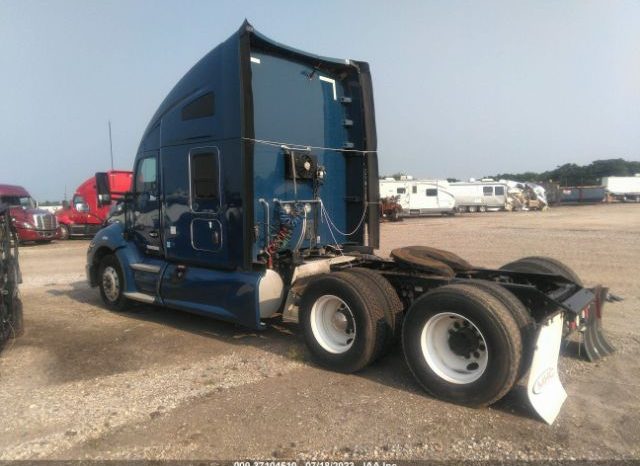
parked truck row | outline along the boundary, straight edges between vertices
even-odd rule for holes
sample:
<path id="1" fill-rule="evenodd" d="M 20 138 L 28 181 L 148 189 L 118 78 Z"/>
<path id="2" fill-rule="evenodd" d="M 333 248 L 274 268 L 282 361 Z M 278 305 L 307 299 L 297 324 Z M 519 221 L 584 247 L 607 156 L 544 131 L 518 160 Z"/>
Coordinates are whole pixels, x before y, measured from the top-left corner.
<path id="1" fill-rule="evenodd" d="M 113 170 L 106 173 L 109 185 L 109 203 L 101 204 L 98 195 L 97 181 L 95 175 L 86 180 L 75 190 L 71 202 L 63 201 L 62 207 L 52 212 L 40 207 L 26 189 L 20 186 L 10 185 L 0 185 L 0 203 L 8 208 L 18 240 L 22 243 L 26 242 L 47 243 L 53 240 L 65 240 L 71 237 L 91 237 L 102 228 L 114 206 L 131 188 L 132 171 Z"/>

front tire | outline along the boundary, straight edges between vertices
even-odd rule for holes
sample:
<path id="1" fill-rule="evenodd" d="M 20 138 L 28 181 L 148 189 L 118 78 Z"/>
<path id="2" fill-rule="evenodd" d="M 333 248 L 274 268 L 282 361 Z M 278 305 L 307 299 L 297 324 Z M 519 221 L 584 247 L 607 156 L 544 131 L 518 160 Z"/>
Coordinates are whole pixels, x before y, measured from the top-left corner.
<path id="1" fill-rule="evenodd" d="M 299 318 L 305 340 L 314 360 L 321 365 L 336 371 L 349 373 L 357 371 L 367 366 L 381 354 L 387 337 L 387 326 L 383 309 L 384 305 L 379 298 L 378 292 L 368 280 L 354 274 L 342 272 L 335 272 L 315 279 L 306 288 L 301 300 Z"/>
<path id="2" fill-rule="evenodd" d="M 117 311 L 123 311 L 130 303 L 124 295 L 124 277 L 120 263 L 115 255 L 110 254 L 103 257 L 100 262 L 98 277 L 101 297 L 104 303 L 109 309 Z"/>
<path id="3" fill-rule="evenodd" d="M 446 401 L 476 407 L 489 405 L 503 397 L 514 385 L 521 365 L 522 351 L 521 334 L 512 314 L 502 302 L 487 292 L 469 285 L 457 284 L 440 287 L 417 299 L 408 312 L 403 327 L 402 340 L 405 357 L 411 372 L 426 391 L 436 397 Z"/>
<path id="4" fill-rule="evenodd" d="M 70 236 L 70 231 L 68 226 L 64 224 L 61 224 L 60 227 L 60 233 L 59 240 L 68 240 Z"/>

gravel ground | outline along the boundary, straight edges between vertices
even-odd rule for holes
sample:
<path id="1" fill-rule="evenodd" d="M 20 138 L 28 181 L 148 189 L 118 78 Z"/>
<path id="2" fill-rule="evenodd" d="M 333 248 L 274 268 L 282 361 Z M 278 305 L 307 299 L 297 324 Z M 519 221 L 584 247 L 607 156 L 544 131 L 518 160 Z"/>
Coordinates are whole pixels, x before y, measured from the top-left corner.
<path id="1" fill-rule="evenodd" d="M 492 268 L 525 255 L 549 255 L 569 263 L 588 284 L 603 283 L 626 301 L 608 305 L 604 327 L 619 352 L 593 365 L 568 354 L 560 363 L 560 374 L 569 396 L 556 423 L 550 427 L 536 419 L 526 406 L 523 387 L 517 387 L 491 409 L 472 409 L 444 403 L 427 396 L 417 387 L 403 361 L 399 349 L 359 374 L 346 375 L 329 372 L 312 365 L 296 325 L 278 325 L 260 333 L 197 316 L 140 305 L 125 313 L 111 313 L 102 308 L 97 290 L 89 288 L 84 279 L 85 240 L 21 248 L 26 335 L 8 345 L 0 359 L 0 459 L 147 459 L 322 458 L 502 460 L 640 458 L 640 363 L 636 357 L 640 348 L 638 312 L 640 301 L 640 207 L 636 205 L 601 205 L 557 208 L 546 212 L 493 213 L 416 219 L 382 225 L 382 256 L 400 245 L 425 244 L 453 251 L 475 264 Z"/>

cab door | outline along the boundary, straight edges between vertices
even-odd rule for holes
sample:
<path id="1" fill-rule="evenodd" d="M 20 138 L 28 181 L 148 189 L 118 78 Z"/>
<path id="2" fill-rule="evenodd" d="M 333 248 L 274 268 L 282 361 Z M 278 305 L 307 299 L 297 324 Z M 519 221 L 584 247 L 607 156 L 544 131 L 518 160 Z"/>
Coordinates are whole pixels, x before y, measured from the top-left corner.
<path id="1" fill-rule="evenodd" d="M 73 223 L 80 225 L 86 224 L 88 215 L 89 207 L 84 197 L 78 194 L 75 194 L 72 200 L 71 212 L 72 212 L 70 216 Z"/>
<path id="2" fill-rule="evenodd" d="M 158 152 L 148 152 L 138 159 L 135 170 L 134 195 L 134 211 L 133 232 L 134 240 L 140 250 L 144 253 L 152 255 L 162 255 L 161 240 L 159 186 L 158 159 Z"/>
<path id="3" fill-rule="evenodd" d="M 210 268 L 229 268 L 229 262 L 226 232 L 227 219 L 222 210 L 221 154 L 217 147 L 207 146 L 196 147 L 181 146 L 162 149 L 162 161 L 165 191 L 164 230 L 166 257 L 173 262 L 198 265 Z"/>

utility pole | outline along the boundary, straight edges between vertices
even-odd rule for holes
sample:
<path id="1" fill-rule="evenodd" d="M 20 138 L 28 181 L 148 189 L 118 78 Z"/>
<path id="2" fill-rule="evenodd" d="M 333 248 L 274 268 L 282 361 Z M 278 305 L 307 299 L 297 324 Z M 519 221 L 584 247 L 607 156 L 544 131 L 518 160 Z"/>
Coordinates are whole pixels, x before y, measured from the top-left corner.
<path id="1" fill-rule="evenodd" d="M 111 170 L 114 170 L 113 155 L 112 138 L 111 123 L 109 119 L 108 123 L 109 133 L 110 150 Z"/>

